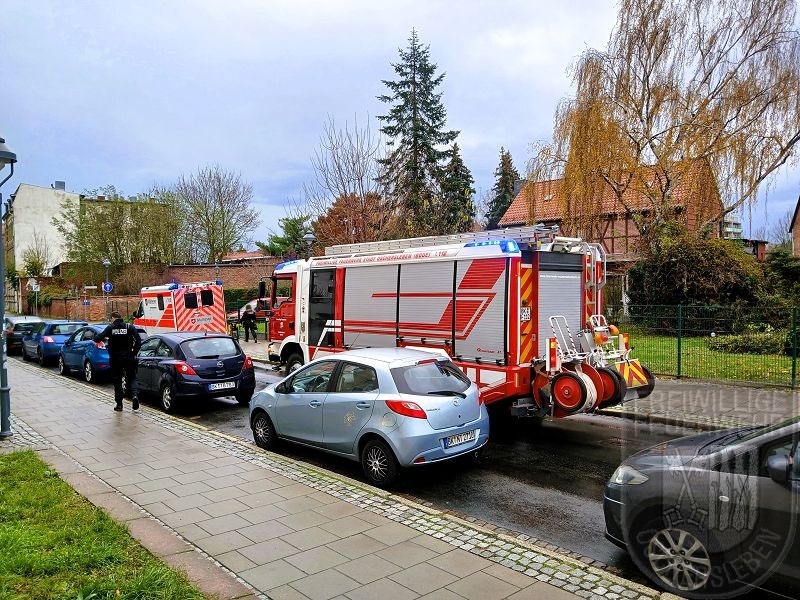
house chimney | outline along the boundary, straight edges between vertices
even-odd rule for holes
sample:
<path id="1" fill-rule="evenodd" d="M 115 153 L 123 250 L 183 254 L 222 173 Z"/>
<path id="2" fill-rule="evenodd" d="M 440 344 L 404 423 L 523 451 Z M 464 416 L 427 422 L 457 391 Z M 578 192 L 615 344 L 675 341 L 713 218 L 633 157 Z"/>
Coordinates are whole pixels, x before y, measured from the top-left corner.
<path id="1" fill-rule="evenodd" d="M 65 181 L 61 181 L 57 180 L 54 183 L 54 189 L 65 191 Z"/>

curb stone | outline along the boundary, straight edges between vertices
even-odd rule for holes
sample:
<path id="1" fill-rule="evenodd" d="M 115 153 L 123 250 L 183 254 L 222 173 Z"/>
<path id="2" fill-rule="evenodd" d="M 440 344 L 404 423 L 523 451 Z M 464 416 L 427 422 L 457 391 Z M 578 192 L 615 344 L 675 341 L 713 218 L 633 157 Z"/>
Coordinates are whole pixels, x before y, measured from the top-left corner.
<path id="1" fill-rule="evenodd" d="M 230 455 L 260 466 L 297 482 L 404 525 L 493 562 L 507 566 L 536 580 L 552 583 L 557 570 L 565 574 L 567 578 L 580 584 L 589 594 L 599 598 L 618 597 L 615 593 L 607 591 L 611 585 L 618 585 L 628 592 L 628 597 L 646 600 L 661 598 L 662 594 L 658 591 L 607 572 L 573 558 L 506 534 L 499 534 L 464 520 L 324 469 L 257 448 L 253 442 L 240 439 L 166 414 L 156 409 L 144 405 L 137 413 L 128 413 L 137 418 L 145 418 L 170 430 L 225 452 Z M 111 405 L 114 401 L 111 393 L 25 365 L 19 367 L 60 382 L 90 397 Z"/>

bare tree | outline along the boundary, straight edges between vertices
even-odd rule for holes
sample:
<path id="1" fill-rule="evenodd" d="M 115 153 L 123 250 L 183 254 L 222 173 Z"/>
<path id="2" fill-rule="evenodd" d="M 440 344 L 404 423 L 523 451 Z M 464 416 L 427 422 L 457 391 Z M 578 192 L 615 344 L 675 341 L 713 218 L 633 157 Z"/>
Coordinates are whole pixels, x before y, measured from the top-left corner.
<path id="1" fill-rule="evenodd" d="M 252 185 L 242 181 L 240 174 L 225 170 L 217 165 L 200 168 L 189 176 L 181 176 L 176 186 L 176 192 L 185 206 L 188 218 L 194 227 L 189 236 L 196 245 L 196 255 L 199 260 L 214 262 L 220 260 L 225 254 L 252 240 L 251 235 L 261 222 L 259 212 L 251 206 L 252 196 Z"/>
<path id="2" fill-rule="evenodd" d="M 770 243 L 781 246 L 791 247 L 792 239 L 791 234 L 789 230 L 792 225 L 793 210 L 788 210 L 780 216 L 779 216 L 770 229 L 767 238 Z"/>
<path id="3" fill-rule="evenodd" d="M 381 186 L 377 181 L 383 148 L 380 138 L 373 134 L 369 126 L 360 127 L 357 120 L 351 128 L 346 122 L 344 128 L 338 128 L 333 118 L 329 117 L 323 128 L 319 146 L 311 160 L 314 176 L 312 182 L 304 186 L 305 210 L 313 216 L 315 234 L 323 244 L 350 243 L 380 240 L 389 238 L 396 207 L 387 199 Z"/>
<path id="4" fill-rule="evenodd" d="M 51 267 L 51 263 L 53 259 L 53 253 L 48 239 L 36 229 L 33 230 L 33 240 L 22 253 L 23 268 L 27 277 L 38 277 L 44 275 Z"/>
<path id="5" fill-rule="evenodd" d="M 772 175 L 787 161 L 796 162 L 795 146 L 800 138 L 800 37 L 794 27 L 795 0 L 620 0 L 617 23 L 605 51 L 591 49 L 583 53 L 572 70 L 577 95 L 561 104 L 556 113 L 552 143 L 542 145 L 528 168 L 532 181 L 564 178 L 553 190 L 568 215 L 583 223 L 602 213 L 604 198 L 609 192 L 620 209 L 630 210 L 642 235 L 674 217 L 678 188 L 702 202 L 698 212 L 701 229 L 715 223 L 734 210 L 756 201 L 760 189 L 770 184 Z"/>

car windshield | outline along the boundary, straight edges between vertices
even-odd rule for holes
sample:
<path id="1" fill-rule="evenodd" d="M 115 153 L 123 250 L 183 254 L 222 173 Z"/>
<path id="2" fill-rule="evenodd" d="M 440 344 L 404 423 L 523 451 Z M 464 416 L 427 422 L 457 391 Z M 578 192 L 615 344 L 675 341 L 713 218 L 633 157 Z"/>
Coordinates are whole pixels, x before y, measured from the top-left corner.
<path id="1" fill-rule="evenodd" d="M 187 358 L 206 359 L 210 359 L 237 355 L 239 351 L 236 345 L 230 337 L 204 337 L 186 341 L 181 344 L 182 349 Z"/>
<path id="2" fill-rule="evenodd" d="M 69 324 L 56 324 L 51 326 L 50 333 L 52 335 L 67 335 L 73 333 L 83 325 L 79 323 L 71 323 Z"/>
<path id="3" fill-rule="evenodd" d="M 399 392 L 404 393 L 420 395 L 434 394 L 461 393 L 469 389 L 471 382 L 451 361 L 431 359 L 422 361 L 416 364 L 391 369 L 391 373 Z"/>
<path id="4" fill-rule="evenodd" d="M 22 333 L 29 333 L 30 332 L 39 325 L 39 322 L 31 321 L 33 322 L 26 322 L 18 323 L 14 325 L 14 331 Z"/>
<path id="5" fill-rule="evenodd" d="M 732 434 L 722 439 L 722 445 L 728 446 L 738 444 L 755 439 L 761 436 L 766 435 L 780 429 L 800 423 L 800 415 L 773 425 L 758 428 L 753 431 L 751 427 L 738 432 L 745 435 L 736 436 Z"/>

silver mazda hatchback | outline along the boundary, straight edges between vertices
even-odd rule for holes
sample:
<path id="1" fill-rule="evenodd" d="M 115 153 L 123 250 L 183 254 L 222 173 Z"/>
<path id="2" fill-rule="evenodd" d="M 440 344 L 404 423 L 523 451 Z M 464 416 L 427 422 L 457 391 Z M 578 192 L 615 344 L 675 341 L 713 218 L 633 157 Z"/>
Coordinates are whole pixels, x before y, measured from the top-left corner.
<path id="1" fill-rule="evenodd" d="M 421 351 L 398 348 L 372 348 L 344 352 L 317 359 L 255 395 L 250 402 L 250 422 L 256 444 L 265 449 L 272 449 L 277 441 L 283 439 L 317 448 L 361 462 L 365 476 L 375 486 L 388 486 L 395 480 L 399 468 L 423 465 L 450 459 L 478 450 L 487 443 L 489 436 L 489 419 L 486 408 L 480 401 L 477 386 L 446 357 Z"/>

